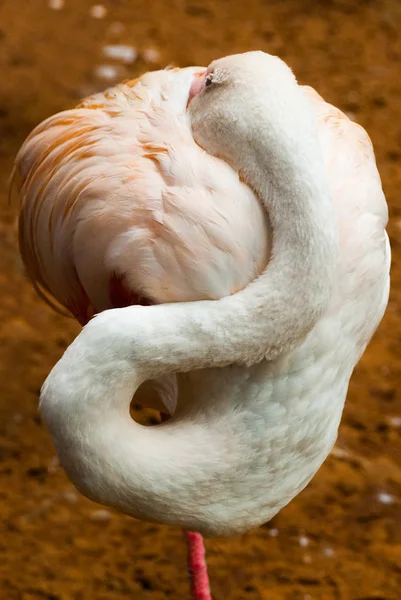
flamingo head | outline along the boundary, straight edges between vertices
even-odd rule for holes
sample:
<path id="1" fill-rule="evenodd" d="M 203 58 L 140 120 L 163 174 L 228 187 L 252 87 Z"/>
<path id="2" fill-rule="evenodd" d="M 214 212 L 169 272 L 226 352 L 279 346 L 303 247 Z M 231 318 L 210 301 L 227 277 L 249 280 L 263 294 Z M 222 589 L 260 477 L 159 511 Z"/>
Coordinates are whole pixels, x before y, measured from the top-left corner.
<path id="1" fill-rule="evenodd" d="M 288 115 L 293 113 L 294 117 L 290 119 L 293 126 L 297 128 L 297 117 L 300 109 L 298 93 L 294 93 L 297 83 L 292 71 L 280 58 L 258 51 L 224 57 L 212 62 L 206 70 L 200 73 L 195 73 L 189 93 L 188 108 L 194 137 L 198 144 L 210 153 L 227 161 L 237 170 L 243 171 L 246 164 L 255 164 L 255 151 L 257 140 L 263 138 L 263 147 L 266 148 L 266 141 L 276 145 L 286 138 Z M 298 123 L 301 128 L 303 119 L 299 118 Z"/>

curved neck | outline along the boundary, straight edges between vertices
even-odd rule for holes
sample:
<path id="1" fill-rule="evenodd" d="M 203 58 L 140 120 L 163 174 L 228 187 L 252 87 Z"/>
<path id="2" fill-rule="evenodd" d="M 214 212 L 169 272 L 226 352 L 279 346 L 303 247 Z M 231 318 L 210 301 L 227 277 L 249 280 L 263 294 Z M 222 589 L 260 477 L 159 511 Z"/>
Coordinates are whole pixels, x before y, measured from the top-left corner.
<path id="1" fill-rule="evenodd" d="M 272 360 L 287 353 L 301 343 L 328 307 L 331 295 L 338 254 L 337 233 L 337 220 L 326 180 L 324 167 L 313 122 L 302 131 L 273 139 L 259 136 L 257 144 L 243 150 L 247 160 L 240 170 L 245 180 L 257 193 L 269 216 L 273 233 L 271 260 L 261 276 L 235 295 L 211 302 L 207 301 L 154 306 L 143 310 L 143 318 L 138 326 L 137 309 L 127 308 L 119 316 L 129 329 L 136 332 L 136 343 L 141 350 L 138 356 L 142 368 L 148 377 L 156 377 L 171 372 L 238 364 L 252 365 L 264 359 Z"/>
<path id="2" fill-rule="evenodd" d="M 281 104 L 286 105 L 284 98 L 278 105 L 272 104 L 268 111 L 261 109 L 258 114 L 259 118 L 252 121 L 251 142 L 239 153 L 235 154 L 231 162 L 243 178 L 259 197 L 270 219 L 273 238 L 271 259 L 263 274 L 238 295 L 220 301 L 229 308 L 226 327 L 231 330 L 230 317 L 234 327 L 236 307 L 242 304 L 246 312 L 241 320 L 243 335 L 249 342 L 248 364 L 264 358 L 273 359 L 299 345 L 327 308 L 331 295 L 338 253 L 337 232 L 337 222 L 325 172 L 322 154 L 319 145 L 315 120 L 308 102 L 300 88 L 296 87 L 290 95 L 284 117 Z"/>
<path id="3" fill-rule="evenodd" d="M 337 231 L 337 220 L 328 188 L 322 159 L 314 131 L 308 139 L 300 141 L 293 137 L 287 146 L 280 141 L 269 138 L 260 140 L 254 154 L 248 153 L 248 163 L 242 170 L 243 176 L 259 196 L 269 216 L 273 234 L 273 242 L 271 259 L 264 273 L 239 294 L 221 301 L 228 309 L 226 329 L 231 330 L 236 327 L 235 319 L 238 306 L 242 305 L 246 312 L 241 318 L 242 334 L 249 342 L 247 365 L 264 358 L 272 360 L 299 345 L 328 307 L 331 296 L 338 254 Z"/>
<path id="4" fill-rule="evenodd" d="M 238 367 L 208 372 L 204 380 L 201 372 L 191 381 L 192 373 L 187 384 L 197 401 L 180 409 L 172 419 L 160 426 L 144 427 L 131 420 L 128 407 L 133 394 L 142 381 L 135 368 L 135 361 L 114 353 L 113 360 L 105 352 L 94 364 L 96 353 L 90 340 L 83 341 L 79 336 L 50 374 L 42 390 L 40 413 L 52 436 L 63 467 L 78 489 L 91 499 L 143 520 L 177 525 L 212 536 L 237 534 L 266 522 L 306 485 L 331 449 L 341 412 L 338 402 L 316 403 L 314 393 L 311 402 L 299 401 L 299 386 L 293 398 L 285 397 L 286 409 L 280 412 L 280 428 L 271 416 L 276 414 L 278 403 L 269 403 L 269 392 L 262 398 L 257 391 L 269 377 L 266 363 L 250 369 Z M 297 429 L 301 415 L 306 415 L 309 426 L 284 441 L 282 435 L 295 421 Z M 325 435 L 318 439 L 311 435 L 321 418 L 324 413 Z M 271 454 L 271 447 L 277 444 L 282 448 L 279 454 Z M 300 438 L 305 440 L 303 451 L 299 452 Z"/>
<path id="5" fill-rule="evenodd" d="M 144 427 L 132 420 L 129 413 L 129 406 L 133 394 L 142 382 L 132 361 L 124 360 L 115 352 L 113 360 L 109 356 L 94 363 L 96 353 L 91 343 L 85 344 L 78 336 L 48 377 L 42 389 L 40 408 L 41 417 L 51 432 L 63 468 L 79 490 L 92 500 L 107 505 L 136 518 L 160 523 L 180 525 L 186 528 L 212 535 L 229 534 L 241 527 L 234 517 L 238 510 L 237 504 L 227 511 L 227 502 L 234 493 L 237 484 L 235 475 L 239 472 L 239 457 L 244 462 L 243 477 L 252 454 L 241 457 L 239 448 L 244 440 L 243 423 L 239 414 L 230 415 L 217 406 L 210 410 L 194 406 L 185 408 L 170 421 L 159 426 Z M 225 485 L 219 488 L 215 483 L 225 479 Z"/>
<path id="6" fill-rule="evenodd" d="M 207 339 L 214 362 L 204 362 L 200 356 L 199 366 L 219 366 L 233 362 L 253 364 L 265 358 L 271 360 L 298 346 L 312 329 L 327 308 L 331 296 L 338 254 L 337 223 L 318 139 L 316 119 L 309 101 L 294 79 L 285 78 L 274 92 L 268 87 L 254 88 L 251 104 L 239 108 L 241 126 L 226 123 L 220 133 L 227 141 L 216 142 L 216 135 L 199 125 L 196 106 L 190 114 L 195 138 L 207 150 L 207 145 L 234 168 L 260 199 L 270 220 L 272 231 L 272 246 L 271 259 L 264 272 L 244 290 L 217 303 L 217 310 L 210 309 L 209 330 L 203 326 L 203 344 Z M 195 317 L 190 306 L 186 305 L 182 310 L 182 330 L 187 331 Z"/>

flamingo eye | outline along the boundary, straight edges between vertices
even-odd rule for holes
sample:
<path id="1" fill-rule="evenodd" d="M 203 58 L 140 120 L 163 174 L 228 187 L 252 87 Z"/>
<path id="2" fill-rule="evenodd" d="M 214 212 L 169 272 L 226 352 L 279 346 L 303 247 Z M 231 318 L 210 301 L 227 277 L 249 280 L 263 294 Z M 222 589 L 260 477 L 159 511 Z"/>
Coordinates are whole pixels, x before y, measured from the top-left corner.
<path id="1" fill-rule="evenodd" d="M 211 73 L 207 75 L 205 79 L 205 87 L 209 87 L 213 82 L 213 73 Z"/>

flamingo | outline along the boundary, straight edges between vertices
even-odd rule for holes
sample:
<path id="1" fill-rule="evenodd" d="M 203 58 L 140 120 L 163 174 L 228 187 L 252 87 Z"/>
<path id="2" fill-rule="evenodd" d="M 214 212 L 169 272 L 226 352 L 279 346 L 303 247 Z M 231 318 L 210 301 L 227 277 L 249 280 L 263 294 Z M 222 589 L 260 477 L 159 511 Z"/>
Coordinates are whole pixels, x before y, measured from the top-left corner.
<path id="1" fill-rule="evenodd" d="M 385 229 L 389 215 L 368 133 L 311 88 L 299 85 L 289 67 L 280 59 L 259 51 L 217 59 L 207 69 L 198 67 L 153 72 L 86 99 L 77 107 L 49 118 L 32 132 L 17 155 L 15 173 L 20 195 L 20 249 L 33 284 L 67 308 L 85 326 L 48 376 L 41 393 L 40 414 L 50 431 L 64 469 L 79 490 L 93 500 L 140 519 L 185 527 L 193 550 L 194 598 L 210 598 L 203 560 L 202 536 L 225 536 L 245 532 L 270 520 L 307 485 L 329 454 L 335 442 L 351 375 L 385 312 L 389 293 L 390 245 Z M 152 385 L 151 403 L 172 416 L 159 425 L 145 428 L 130 418 L 129 407 L 133 396 L 148 381 Z"/>

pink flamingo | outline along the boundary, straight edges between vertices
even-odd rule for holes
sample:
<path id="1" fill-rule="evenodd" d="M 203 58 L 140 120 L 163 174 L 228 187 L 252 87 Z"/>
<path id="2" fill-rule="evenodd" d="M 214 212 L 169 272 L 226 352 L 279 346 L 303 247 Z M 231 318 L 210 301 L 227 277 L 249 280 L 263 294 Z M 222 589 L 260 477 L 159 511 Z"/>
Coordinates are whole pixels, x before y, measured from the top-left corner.
<path id="1" fill-rule="evenodd" d="M 334 445 L 351 374 L 381 319 L 388 301 L 390 250 L 386 231 L 387 211 L 371 143 L 365 131 L 307 87 L 299 86 L 289 68 L 280 59 L 257 51 L 221 59 L 204 68 L 177 69 L 154 72 L 86 99 L 79 107 L 50 117 L 32 132 L 17 155 L 16 170 L 21 200 L 20 247 L 29 274 L 36 286 L 65 306 L 85 327 L 50 373 L 41 392 L 40 413 L 51 432 L 63 466 L 79 490 L 92 499 L 140 519 L 183 526 L 188 533 L 194 599 L 210 599 L 201 535 L 218 536 L 247 531 L 269 520 L 308 484 Z M 158 426 L 146 429 L 131 419 L 128 410 L 134 392 L 147 381 L 159 399 L 150 403 L 173 416 Z"/>

